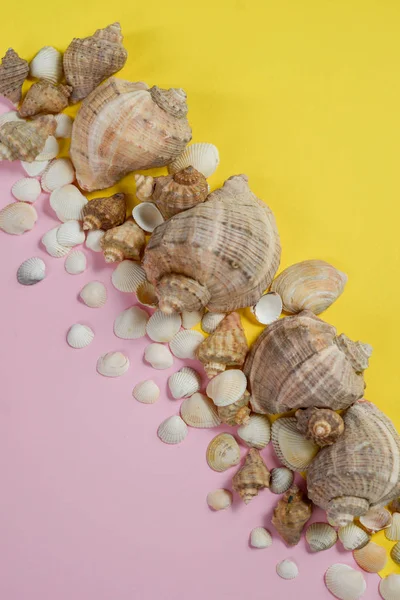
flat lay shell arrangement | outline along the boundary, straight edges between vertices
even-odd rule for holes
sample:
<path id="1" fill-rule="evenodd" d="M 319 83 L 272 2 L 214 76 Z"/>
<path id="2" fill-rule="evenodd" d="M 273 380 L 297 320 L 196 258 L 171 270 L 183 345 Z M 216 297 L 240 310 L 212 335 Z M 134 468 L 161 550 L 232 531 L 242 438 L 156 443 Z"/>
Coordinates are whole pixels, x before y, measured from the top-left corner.
<path id="1" fill-rule="evenodd" d="M 168 379 L 169 393 L 178 408 L 154 432 L 164 444 L 180 444 L 197 429 L 222 427 L 202 451 L 209 467 L 221 476 L 221 488 L 204 492 L 204 499 L 213 512 L 226 511 L 235 503 L 243 508 L 259 495 L 276 494 L 271 531 L 256 524 L 248 536 L 251 549 L 269 549 L 277 534 L 290 549 L 304 539 L 311 553 L 326 551 L 336 544 L 353 554 L 355 569 L 346 564 L 334 564 L 325 572 L 325 585 L 337 599 L 358 600 L 367 587 L 362 571 L 379 572 L 387 562 L 386 551 L 371 539 L 380 530 L 393 544 L 390 557 L 400 565 L 400 438 L 390 420 L 372 403 L 364 399 L 365 377 L 372 351 L 370 344 L 353 340 L 318 316 L 342 295 L 348 278 L 342 271 L 320 259 L 305 260 L 279 271 L 282 247 L 273 211 L 252 190 L 247 175 L 234 174 L 212 191 L 207 181 L 219 165 L 219 152 L 213 143 L 192 143 L 186 92 L 180 88 L 167 89 L 114 77 L 128 60 L 119 23 L 114 23 L 85 38 L 74 38 L 64 53 L 48 45 L 38 51 L 29 64 L 10 47 L 0 63 L 0 93 L 17 108 L 0 116 L 0 161 L 20 161 L 25 175 L 11 187 L 15 201 L 0 210 L 0 229 L 7 234 L 22 235 L 34 229 L 38 216 L 35 206 L 42 192 L 49 194 L 48 205 L 58 223 L 41 237 L 41 244 L 51 258 L 62 259 L 67 276 L 84 273 L 91 253 L 101 253 L 105 263 L 113 263 L 112 286 L 132 298 L 132 306 L 116 315 L 112 327 L 117 341 L 149 337 L 142 360 L 156 370 L 171 369 L 176 358 L 197 361 L 174 372 Z M 126 375 L 132 362 L 115 344 L 91 366 L 100 376 L 110 379 Z M 16 273 L 17 282 L 28 288 L 46 279 L 46 264 L 40 257 L 27 257 Z M 107 289 L 102 281 L 93 280 L 80 288 L 79 299 L 89 309 L 100 309 L 107 303 Z M 83 353 L 97 333 L 85 323 L 71 323 L 63 342 Z M 162 400 L 162 393 L 155 380 L 134 381 L 132 398 L 150 406 Z M 388 600 L 400 599 L 400 575 L 390 575 L 379 584 L 381 597 Z M 243 309 L 264 328 L 250 349 L 242 322 Z M 166 167 L 164 176 L 136 173 L 128 181 L 123 194 L 101 191 L 119 182 L 123 176 L 157 167 Z M 290 556 L 275 566 L 278 577 L 295 580 L 300 570 Z M 262 452 L 271 442 L 279 466 L 269 469 Z M 326 521 L 309 524 L 314 505 L 326 511 Z M 69 157 L 59 158 L 59 139 L 70 138 Z M 82 101 L 74 120 L 62 110 Z M 306 486 L 294 483 L 295 472 L 304 474 Z M 126 200 L 128 192 L 137 199 L 133 211 Z M 26 78 L 35 80 L 23 96 Z M 85 192 L 98 192 L 97 197 L 88 201 Z"/>

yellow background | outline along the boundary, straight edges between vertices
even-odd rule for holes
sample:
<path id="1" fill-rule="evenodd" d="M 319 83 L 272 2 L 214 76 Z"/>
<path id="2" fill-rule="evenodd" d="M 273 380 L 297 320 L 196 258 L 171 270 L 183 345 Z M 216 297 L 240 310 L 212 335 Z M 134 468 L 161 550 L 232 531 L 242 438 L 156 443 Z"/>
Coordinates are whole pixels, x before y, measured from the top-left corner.
<path id="1" fill-rule="evenodd" d="M 400 335 L 400 317 L 397 308 L 399 290 L 399 234 L 400 46 L 399 42 L 400 4 L 397 0 L 206 0 L 199 1 L 123 0 L 100 1 L 72 0 L 65 3 L 21 1 L 17 4 L 8 1 L 2 8 L 0 23 L 1 52 L 12 46 L 28 60 L 45 44 L 64 50 L 73 37 L 84 37 L 116 20 L 121 22 L 130 59 L 119 76 L 165 87 L 182 87 L 187 91 L 194 142 L 214 142 L 220 150 L 221 164 L 209 183 L 214 189 L 232 174 L 247 172 L 253 191 L 270 205 L 276 215 L 283 248 L 281 268 L 306 258 L 326 259 L 350 276 L 344 295 L 323 316 L 341 332 L 374 345 L 374 352 L 367 375 L 366 397 L 385 410 L 400 430 L 399 391 L 399 355 L 396 345 Z M 134 192 L 132 175 L 121 184 L 123 190 Z M 247 322 L 248 334 L 251 339 L 262 329 Z M 386 572 L 400 569 L 389 561 Z M 382 534 L 378 538 L 389 546 Z"/>

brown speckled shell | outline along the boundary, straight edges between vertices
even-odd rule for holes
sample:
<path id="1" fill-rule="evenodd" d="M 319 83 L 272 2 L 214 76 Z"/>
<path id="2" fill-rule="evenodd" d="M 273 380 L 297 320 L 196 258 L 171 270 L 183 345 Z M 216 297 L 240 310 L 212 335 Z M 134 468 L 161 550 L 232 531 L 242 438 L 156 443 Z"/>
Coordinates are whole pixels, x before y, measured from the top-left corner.
<path id="1" fill-rule="evenodd" d="M 0 127 L 0 160 L 22 160 L 28 162 L 33 162 L 43 149 L 47 138 L 55 132 L 57 123 L 53 116 L 50 115 L 37 118 L 34 122 L 16 121 L 8 122 Z"/>
<path id="2" fill-rule="evenodd" d="M 16 52 L 11 48 L 9 48 L 2 60 L 0 66 L 0 96 L 4 96 L 14 104 L 16 105 L 21 100 L 22 92 L 22 86 L 29 72 L 29 65 L 27 61 L 20 58 Z"/>
<path id="3" fill-rule="evenodd" d="M 105 231 L 118 226 L 124 223 L 126 216 L 126 196 L 120 192 L 109 197 L 104 197 L 93 199 L 85 205 L 82 212 L 83 218 L 83 230 L 96 230 L 101 229 Z"/>
<path id="4" fill-rule="evenodd" d="M 300 432 L 304 434 L 306 438 L 312 440 L 321 447 L 333 444 L 344 431 L 344 423 L 342 417 L 336 412 L 329 409 L 322 409 L 311 407 L 310 408 L 297 410 L 295 414 L 297 421 L 297 427 Z"/>
<path id="5" fill-rule="evenodd" d="M 232 487 L 241 497 L 246 505 L 251 501 L 253 497 L 257 496 L 259 491 L 269 486 L 270 474 L 258 450 L 251 447 L 246 456 L 244 464 L 234 476 L 232 482 Z"/>
<path id="6" fill-rule="evenodd" d="M 293 485 L 284 495 L 279 501 L 274 511 L 272 522 L 279 534 L 288 546 L 292 546 L 297 545 L 300 540 L 303 529 L 310 518 L 312 513 L 312 504 L 299 489 L 296 485 Z"/>
<path id="7" fill-rule="evenodd" d="M 125 259 L 140 260 L 145 243 L 145 233 L 136 224 L 132 219 L 128 219 L 123 225 L 109 229 L 101 239 L 100 242 L 106 262 L 120 262 Z"/>
<path id="8" fill-rule="evenodd" d="M 58 114 L 68 106 L 68 99 L 72 90 L 71 86 L 59 85 L 55 85 L 48 81 L 43 79 L 32 85 L 25 97 L 19 110 L 19 116 L 24 118 L 31 117 L 40 114 Z"/>
<path id="9" fill-rule="evenodd" d="M 251 411 L 249 406 L 250 398 L 251 398 L 249 392 L 246 390 L 243 396 L 236 402 L 226 406 L 221 406 L 217 407 L 217 412 L 221 422 L 231 426 L 235 426 L 244 424 L 248 422 Z"/>

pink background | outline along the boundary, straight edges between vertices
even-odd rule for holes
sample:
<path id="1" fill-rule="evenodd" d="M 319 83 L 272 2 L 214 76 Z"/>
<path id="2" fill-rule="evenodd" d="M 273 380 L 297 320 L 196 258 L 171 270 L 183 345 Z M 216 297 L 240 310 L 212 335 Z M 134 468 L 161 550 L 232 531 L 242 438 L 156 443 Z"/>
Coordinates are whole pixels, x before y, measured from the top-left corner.
<path id="1" fill-rule="evenodd" d="M 192 430 L 180 446 L 166 446 L 156 436 L 157 427 L 164 418 L 179 412 L 180 401 L 172 400 L 167 391 L 167 378 L 185 363 L 176 359 L 172 369 L 160 372 L 143 363 L 143 350 L 150 340 L 124 341 L 113 336 L 113 318 L 136 301 L 134 295 L 119 293 L 109 282 L 113 267 L 105 265 L 102 255 L 83 248 L 88 260 L 88 269 L 78 277 L 66 274 L 63 260 L 50 257 L 39 244 L 43 234 L 58 223 L 44 193 L 34 205 L 40 218 L 32 231 L 17 237 L 0 232 L 1 329 L 0 466 L 2 481 L 0 496 L 0 600 L 196 600 L 205 599 L 254 600 L 299 598 L 332 599 L 322 580 L 328 566 L 339 561 L 355 567 L 352 555 L 338 547 L 311 556 L 303 538 L 297 547 L 288 549 L 270 526 L 270 517 L 279 497 L 264 491 L 246 507 L 236 495 L 231 509 L 214 514 L 206 505 L 206 493 L 220 487 L 229 487 L 235 469 L 219 474 L 209 469 L 204 458 L 207 444 L 219 430 Z M 103 353 L 119 349 L 128 355 L 132 366 L 120 379 L 108 379 L 96 374 L 96 359 Z M 33 255 L 45 260 L 48 277 L 37 286 L 27 287 L 17 284 L 16 273 L 19 264 Z M 106 307 L 91 310 L 77 299 L 83 284 L 96 279 L 105 283 L 109 292 Z M 69 326 L 77 322 L 89 325 L 96 332 L 94 342 L 83 350 L 72 350 L 64 339 Z M 16 180 L 25 175 L 19 163 L 4 163 L 0 163 L 1 208 L 14 200 L 9 189 Z M 162 389 L 161 399 L 154 405 L 142 405 L 132 398 L 132 389 L 137 382 L 152 377 Z M 271 549 L 258 550 L 248 547 L 250 529 L 260 525 L 270 528 L 274 539 Z M 289 556 L 296 560 L 301 575 L 294 581 L 282 581 L 275 573 L 276 563 Z M 378 599 L 379 576 L 365 574 L 368 586 L 364 599 Z M 269 469 L 277 465 L 270 446 L 263 453 Z M 313 521 L 324 520 L 323 512 L 315 511 Z"/>

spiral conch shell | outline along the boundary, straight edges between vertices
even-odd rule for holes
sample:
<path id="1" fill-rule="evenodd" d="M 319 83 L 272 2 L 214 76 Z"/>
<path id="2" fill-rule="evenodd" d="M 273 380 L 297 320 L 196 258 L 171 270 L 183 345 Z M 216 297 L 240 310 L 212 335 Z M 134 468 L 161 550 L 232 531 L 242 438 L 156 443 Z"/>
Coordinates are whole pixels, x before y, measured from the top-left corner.
<path id="1" fill-rule="evenodd" d="M 156 286 L 161 311 L 169 312 L 195 311 L 207 306 L 211 311 L 228 312 L 254 304 L 269 285 L 278 267 L 280 259 L 280 242 L 275 220 L 271 210 L 254 195 L 249 188 L 246 175 L 232 177 L 226 181 L 223 187 L 211 193 L 206 202 L 199 204 L 193 208 L 178 214 L 158 227 L 151 237 L 145 252 L 144 265 L 149 281 Z"/>
<path id="2" fill-rule="evenodd" d="M 342 417 L 337 413 L 329 409 L 320 409 L 313 407 L 304 410 L 300 409 L 296 411 L 297 427 L 300 432 L 304 434 L 306 438 L 312 440 L 321 447 L 333 444 L 344 431 L 344 423 Z"/>
<path id="3" fill-rule="evenodd" d="M 109 197 L 96 198 L 87 203 L 82 211 L 83 219 L 83 230 L 97 230 L 101 229 L 105 231 L 123 224 L 126 216 L 126 196 L 120 192 Z"/>
<path id="4" fill-rule="evenodd" d="M 132 219 L 128 219 L 123 225 L 109 229 L 101 239 L 100 243 L 106 262 L 120 262 L 125 259 L 139 260 L 141 256 L 143 248 L 145 244 L 145 236 L 143 231 L 134 223 Z"/>
<path id="5" fill-rule="evenodd" d="M 19 110 L 19 116 L 25 118 L 34 116 L 38 114 L 58 114 L 68 106 L 68 100 L 72 90 L 71 86 L 59 85 L 55 85 L 49 81 L 43 79 L 32 85 L 25 97 Z"/>
<path id="6" fill-rule="evenodd" d="M 303 529 L 305 525 L 310 518 L 312 513 L 312 504 L 303 494 L 296 485 L 293 485 L 284 495 L 279 501 L 274 511 L 272 523 L 288 546 L 292 546 L 297 545 L 300 540 Z"/>
<path id="7" fill-rule="evenodd" d="M 0 66 L 0 96 L 4 96 L 14 104 L 18 104 L 21 99 L 22 93 L 22 86 L 29 72 L 29 65 L 27 61 L 20 58 L 16 52 L 11 48 L 9 48 L 2 60 Z"/>
<path id="8" fill-rule="evenodd" d="M 235 402 L 226 406 L 218 406 L 217 409 L 218 415 L 221 421 L 222 422 L 228 425 L 233 426 L 241 425 L 247 423 L 249 420 L 251 411 L 249 407 L 250 397 L 251 399 L 249 392 L 246 390 L 241 398 Z"/>
<path id="9" fill-rule="evenodd" d="M 238 493 L 247 505 L 256 495 L 257 497 L 259 491 L 269 486 L 270 474 L 258 450 L 254 448 L 250 448 L 246 456 L 244 464 L 235 475 L 232 482 L 232 488 Z"/>
<path id="10" fill-rule="evenodd" d="M 247 357 L 244 370 L 249 380 L 253 406 L 257 413 L 282 413 L 297 408 L 306 408 L 312 406 L 337 410 L 346 408 L 362 397 L 365 386 L 363 372 L 367 367 L 372 348 L 368 345 L 352 341 L 344 335 L 336 336 L 335 328 L 321 320 L 309 311 L 304 311 L 298 315 L 281 319 L 268 326 L 253 345 Z"/>
<path id="11" fill-rule="evenodd" d="M 186 117 L 187 109 L 185 91 L 178 89 L 165 90 L 155 87 L 150 89 L 144 82 L 134 83 L 111 77 L 91 93 L 82 104 L 73 125 L 70 154 L 77 173 L 77 179 L 83 190 L 101 189 L 111 186 L 127 174 L 135 170 L 165 166 L 181 153 L 191 138 L 191 130 Z"/>
<path id="12" fill-rule="evenodd" d="M 391 422 L 375 405 L 363 400 L 348 409 L 344 417 L 345 431 L 333 445 L 323 448 L 312 462 L 307 472 L 307 484 L 309 497 L 316 504 L 327 511 L 328 520 L 332 525 L 342 527 L 352 522 L 354 517 L 365 515 L 371 507 L 385 505 L 398 495 L 400 490 L 400 439 Z"/>
<path id="13" fill-rule="evenodd" d="M 47 138 L 55 132 L 56 126 L 56 122 L 53 116 L 48 115 L 38 118 L 33 122 L 18 121 L 7 122 L 0 127 L 0 160 L 21 160 L 29 163 L 34 161 L 44 148 Z"/>

